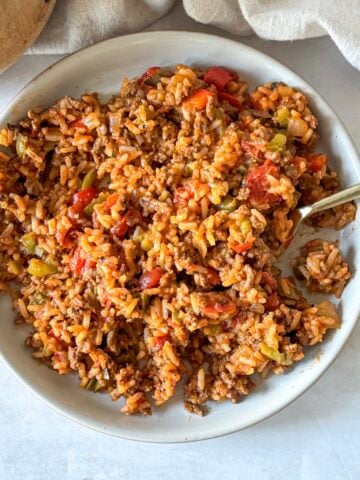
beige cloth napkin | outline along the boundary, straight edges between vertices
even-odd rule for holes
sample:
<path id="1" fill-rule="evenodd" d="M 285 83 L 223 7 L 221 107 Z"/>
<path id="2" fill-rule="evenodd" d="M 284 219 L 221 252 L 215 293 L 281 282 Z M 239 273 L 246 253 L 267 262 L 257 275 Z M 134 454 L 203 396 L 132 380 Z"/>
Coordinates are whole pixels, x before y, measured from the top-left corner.
<path id="1" fill-rule="evenodd" d="M 262 38 L 274 40 L 291 40 L 330 35 L 344 56 L 351 64 L 360 70 L 360 0 L 182 0 L 185 10 L 190 17 L 202 23 L 216 26 L 234 34 L 247 35 L 254 32 Z M 49 21 L 30 53 L 67 53 L 108 38 L 141 30 L 167 13 L 177 0 L 59 0 Z"/>

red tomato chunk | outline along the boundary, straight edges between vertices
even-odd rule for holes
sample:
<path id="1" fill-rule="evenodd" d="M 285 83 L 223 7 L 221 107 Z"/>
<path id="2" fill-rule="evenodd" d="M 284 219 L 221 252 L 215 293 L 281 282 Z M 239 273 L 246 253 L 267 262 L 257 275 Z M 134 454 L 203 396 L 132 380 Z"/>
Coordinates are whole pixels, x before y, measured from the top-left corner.
<path id="1" fill-rule="evenodd" d="M 227 84 L 231 81 L 237 79 L 237 74 L 230 72 L 223 68 L 215 66 L 209 69 L 204 76 L 204 81 L 209 84 L 213 84 L 216 88 L 221 90 L 224 89 Z"/>
<path id="2" fill-rule="evenodd" d="M 271 205 L 281 200 L 280 196 L 269 192 L 269 183 L 268 176 L 270 175 L 278 179 L 279 175 L 278 169 L 270 160 L 266 160 L 263 165 L 251 168 L 245 180 L 250 193 L 249 198 L 251 204 L 256 208 L 267 208 Z"/>
<path id="3" fill-rule="evenodd" d="M 125 237 L 130 227 L 134 226 L 141 223 L 143 221 L 143 217 L 140 211 L 133 207 L 129 207 L 128 211 L 126 212 L 115 227 L 113 227 L 112 232 L 117 238 L 122 239 Z"/>
<path id="4" fill-rule="evenodd" d="M 85 267 L 86 262 L 86 258 L 82 258 L 81 254 L 82 250 L 81 247 L 77 247 L 70 262 L 70 268 L 75 275 L 79 276 L 82 272 Z"/>
<path id="5" fill-rule="evenodd" d="M 143 274 L 140 278 L 139 282 L 142 289 L 148 289 L 157 287 L 159 285 L 161 278 L 163 274 L 163 270 L 162 269 L 157 267 L 151 271 Z"/>
<path id="6" fill-rule="evenodd" d="M 228 93 L 226 92 L 220 91 L 219 90 L 218 95 L 220 101 L 226 101 L 232 106 L 238 109 L 238 110 L 242 110 L 243 106 L 241 101 L 236 97 L 235 96 Z"/>
<path id="7" fill-rule="evenodd" d="M 124 238 L 129 229 L 129 224 L 128 226 L 126 213 L 120 220 L 117 225 L 112 228 L 112 233 L 120 240 Z"/>
<path id="8" fill-rule="evenodd" d="M 73 195 L 72 204 L 72 213 L 77 214 L 82 214 L 85 208 L 97 195 L 97 191 L 96 189 L 92 187 L 88 187 L 78 192 Z"/>
<path id="9" fill-rule="evenodd" d="M 78 276 L 83 275 L 85 270 L 88 269 L 93 269 L 96 265 L 96 263 L 92 260 L 88 258 L 84 257 L 85 254 L 80 246 L 78 246 L 75 250 L 72 258 L 70 262 L 70 268 L 73 273 Z"/>
<path id="10" fill-rule="evenodd" d="M 324 174 L 325 172 L 327 162 L 327 158 L 325 154 L 313 154 L 308 157 L 310 170 L 315 173 L 323 171 Z"/>
<path id="11" fill-rule="evenodd" d="M 142 83 L 147 79 L 152 77 L 159 73 L 160 71 L 160 67 L 153 66 L 155 67 L 151 67 L 140 77 L 139 82 Z"/>

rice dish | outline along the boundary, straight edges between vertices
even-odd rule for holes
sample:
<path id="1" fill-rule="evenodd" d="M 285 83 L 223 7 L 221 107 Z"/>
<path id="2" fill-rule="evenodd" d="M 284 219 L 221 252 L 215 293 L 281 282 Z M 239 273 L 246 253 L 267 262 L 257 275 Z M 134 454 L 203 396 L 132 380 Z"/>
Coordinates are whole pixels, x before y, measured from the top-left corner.
<path id="1" fill-rule="evenodd" d="M 152 404 L 159 406 L 171 398 L 181 379 L 184 383 L 184 403 L 189 412 L 205 414 L 207 401 L 240 400 L 255 388 L 254 375 L 280 374 L 304 357 L 304 347 L 321 342 L 327 330 L 341 327 L 334 306 L 326 299 L 314 306 L 305 299 L 292 278 L 283 276 L 276 264 L 292 228 L 291 211 L 297 206 L 311 203 L 340 189 L 337 173 L 330 168 L 326 153 L 314 153 L 318 137 L 318 123 L 303 93 L 281 83 L 268 83 L 249 91 L 246 80 L 219 66 L 203 71 L 180 64 L 173 69 L 150 68 L 139 78 L 124 80 L 119 94 L 102 104 L 95 93 L 86 93 L 79 99 L 64 97 L 45 110 L 31 111 L 19 124 L 0 129 L 0 222 L 1 290 L 12 295 L 18 323 L 28 323 L 34 330 L 26 341 L 34 357 L 61 374 L 77 373 L 81 387 L 96 392 L 107 392 L 114 401 L 124 398 L 123 413 L 151 414 Z M 336 254 L 332 259 L 340 266 L 335 279 L 331 268 L 321 270 L 320 262 L 312 262 L 312 271 L 305 265 L 310 253 L 307 249 L 294 265 L 311 288 L 315 279 L 327 282 L 322 292 L 340 294 L 351 274 Z M 311 218 L 312 224 L 340 229 L 355 218 L 355 206 L 351 203 Z M 328 259 L 335 247 L 323 242 L 318 253 Z"/>

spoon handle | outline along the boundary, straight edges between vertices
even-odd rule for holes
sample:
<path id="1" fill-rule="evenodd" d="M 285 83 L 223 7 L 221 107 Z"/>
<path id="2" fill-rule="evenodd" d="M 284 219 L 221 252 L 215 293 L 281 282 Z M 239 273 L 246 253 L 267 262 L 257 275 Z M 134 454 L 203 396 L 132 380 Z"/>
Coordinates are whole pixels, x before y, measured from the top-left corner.
<path id="1" fill-rule="evenodd" d="M 311 205 L 311 210 L 310 214 L 316 213 L 345 203 L 356 199 L 360 197 L 360 184 L 356 184 L 327 197 L 320 200 Z"/>

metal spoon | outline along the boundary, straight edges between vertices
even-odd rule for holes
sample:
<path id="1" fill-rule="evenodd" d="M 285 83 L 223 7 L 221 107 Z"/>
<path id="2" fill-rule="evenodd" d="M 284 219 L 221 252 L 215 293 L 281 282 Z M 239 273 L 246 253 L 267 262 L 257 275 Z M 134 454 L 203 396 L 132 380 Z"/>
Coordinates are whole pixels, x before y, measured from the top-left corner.
<path id="1" fill-rule="evenodd" d="M 286 250 L 297 233 L 302 223 L 305 219 L 313 214 L 317 213 L 330 208 L 338 206 L 356 199 L 360 197 L 360 184 L 356 184 L 332 195 L 324 198 L 312 204 L 296 209 L 292 212 L 291 219 L 294 223 L 287 242 L 282 247 L 282 253 Z"/>

